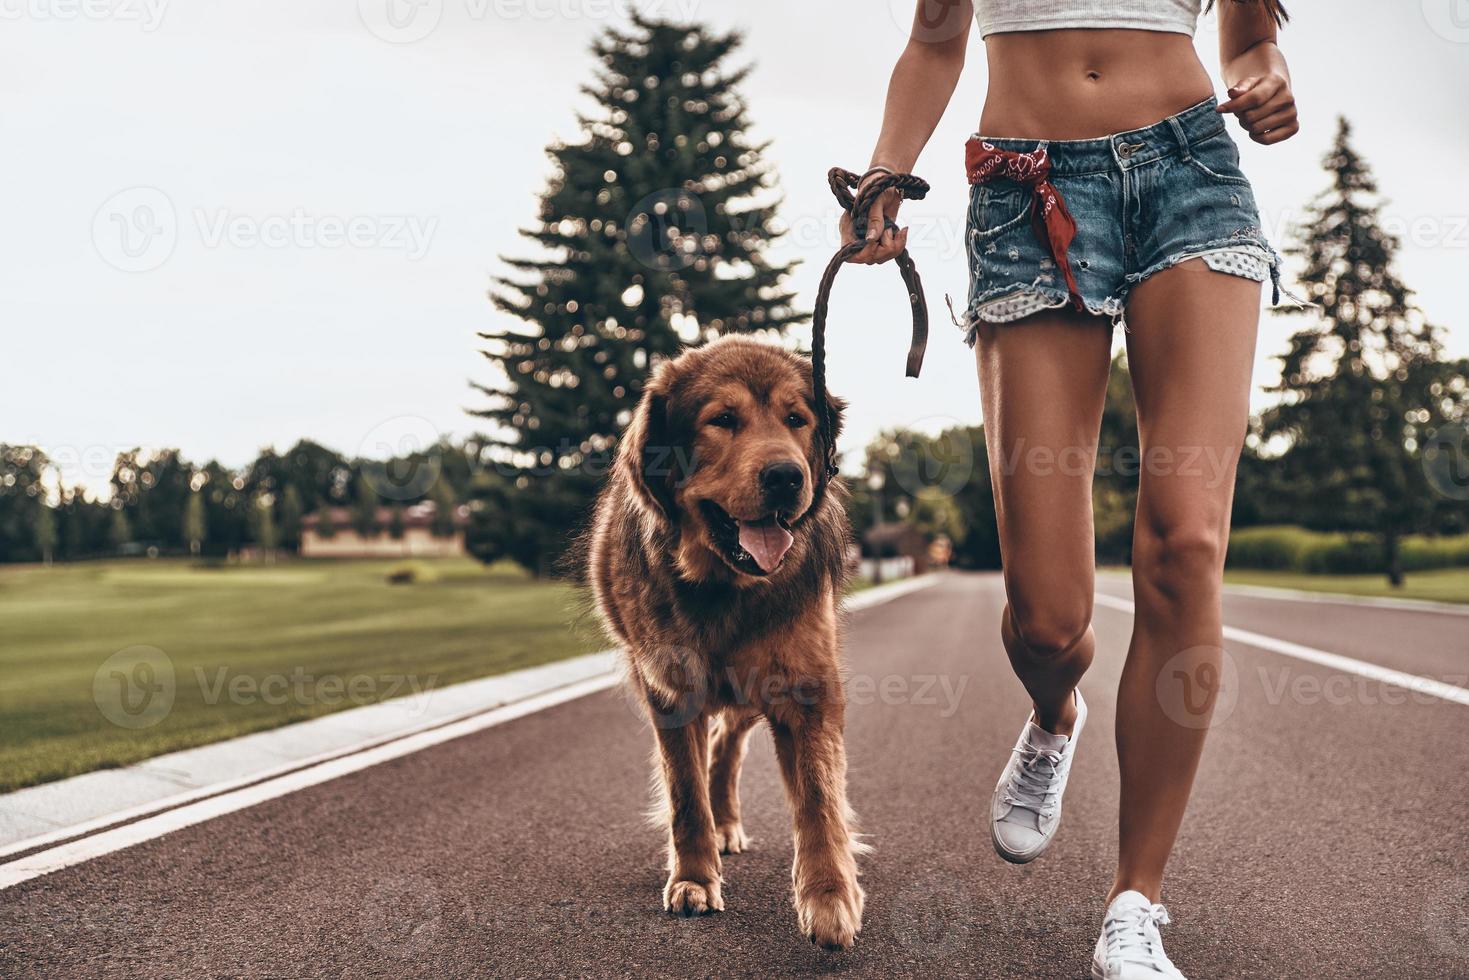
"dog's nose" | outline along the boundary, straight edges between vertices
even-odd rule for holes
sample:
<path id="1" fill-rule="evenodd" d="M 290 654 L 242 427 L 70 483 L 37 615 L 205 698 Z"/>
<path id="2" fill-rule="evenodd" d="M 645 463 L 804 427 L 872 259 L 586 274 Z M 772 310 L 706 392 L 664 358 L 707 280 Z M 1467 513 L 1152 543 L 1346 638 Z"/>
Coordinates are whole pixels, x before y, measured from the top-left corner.
<path id="1" fill-rule="evenodd" d="M 761 472 L 760 479 L 761 487 L 768 500 L 775 502 L 791 501 L 800 490 L 804 481 L 803 471 L 798 464 L 787 461 L 768 464 Z"/>

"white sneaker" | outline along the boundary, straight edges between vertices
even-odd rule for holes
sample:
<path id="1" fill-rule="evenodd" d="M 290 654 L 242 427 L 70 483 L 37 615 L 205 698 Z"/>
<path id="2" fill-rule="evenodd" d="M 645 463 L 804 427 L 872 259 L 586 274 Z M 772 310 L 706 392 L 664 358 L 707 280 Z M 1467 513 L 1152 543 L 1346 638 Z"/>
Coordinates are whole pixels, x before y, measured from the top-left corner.
<path id="1" fill-rule="evenodd" d="M 1086 705 L 1077 689 L 1075 693 L 1077 715 L 1070 737 L 1047 732 L 1032 721 L 1028 721 L 998 782 L 992 798 L 991 826 L 993 843 L 998 854 L 1010 863 L 1023 864 L 1035 859 L 1047 848 L 1059 823 L 1062 798 L 1068 779 L 1077 740 L 1083 729 L 1087 715 Z"/>
<path id="2" fill-rule="evenodd" d="M 1147 897 L 1136 891 L 1126 891 L 1116 897 L 1107 910 L 1102 930 L 1095 948 L 1091 969 L 1092 980 L 1187 980 L 1165 954 L 1158 926 L 1169 923 L 1168 911 L 1160 904 L 1153 904 Z"/>

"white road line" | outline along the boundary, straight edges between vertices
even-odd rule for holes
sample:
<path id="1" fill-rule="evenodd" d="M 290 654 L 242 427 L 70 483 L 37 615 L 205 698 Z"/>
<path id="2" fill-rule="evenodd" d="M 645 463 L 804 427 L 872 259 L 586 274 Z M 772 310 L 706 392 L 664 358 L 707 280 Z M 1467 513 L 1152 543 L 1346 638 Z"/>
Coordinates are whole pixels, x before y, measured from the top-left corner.
<path id="1" fill-rule="evenodd" d="M 404 738 L 247 787 L 190 804 L 0 865 L 0 890 L 169 833 L 401 757 L 572 700 L 610 688 L 619 681 L 619 674 L 612 673 L 541 694 L 460 722 Z"/>
<path id="2" fill-rule="evenodd" d="M 509 721 L 613 687 L 621 680 L 620 672 L 614 671 L 557 688 L 456 722 L 338 754 L 328 760 L 162 812 L 119 826 L 113 826 L 125 813 L 104 821 L 111 828 L 0 865 L 0 890 L 151 840 L 181 829 L 387 762 Z M 878 586 L 850 597 L 845 604 L 848 609 L 865 609 L 936 584 L 940 576 L 928 575 Z"/>
<path id="3" fill-rule="evenodd" d="M 1223 631 L 1226 639 L 1332 669 L 1429 695 L 1451 702 L 1469 706 L 1469 690 L 1431 678 L 1400 671 L 1288 641 L 1226 625 Z M 1097 605 L 1133 614 L 1136 605 L 1129 599 L 1099 593 L 1094 597 Z"/>

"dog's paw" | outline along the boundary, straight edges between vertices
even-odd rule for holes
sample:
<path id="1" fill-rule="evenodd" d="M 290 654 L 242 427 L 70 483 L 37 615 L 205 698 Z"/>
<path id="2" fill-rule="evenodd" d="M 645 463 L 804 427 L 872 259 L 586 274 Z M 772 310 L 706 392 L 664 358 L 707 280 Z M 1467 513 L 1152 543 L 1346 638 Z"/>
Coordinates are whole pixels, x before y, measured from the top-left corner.
<path id="1" fill-rule="evenodd" d="M 684 916 L 702 915 L 712 912 L 722 911 L 724 907 L 718 881 L 704 882 L 670 879 L 665 888 L 664 895 L 664 906 L 666 911 L 672 914 Z"/>
<path id="2" fill-rule="evenodd" d="M 827 950 L 841 950 L 849 948 L 854 944 L 861 929 L 864 895 L 860 887 L 852 882 L 832 889 L 814 892 L 798 898 L 796 903 L 800 926 L 809 940 Z"/>
<path id="3" fill-rule="evenodd" d="M 715 835 L 719 853 L 724 854 L 737 854 L 750 849 L 751 840 L 744 832 L 742 826 L 738 821 L 715 828 Z"/>

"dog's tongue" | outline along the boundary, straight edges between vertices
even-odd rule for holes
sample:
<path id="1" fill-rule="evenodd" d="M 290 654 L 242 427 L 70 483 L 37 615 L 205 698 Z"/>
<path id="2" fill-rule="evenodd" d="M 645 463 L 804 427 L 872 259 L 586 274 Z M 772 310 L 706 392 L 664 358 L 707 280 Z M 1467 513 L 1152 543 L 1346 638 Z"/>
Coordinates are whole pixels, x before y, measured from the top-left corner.
<path id="1" fill-rule="evenodd" d="M 793 543 L 793 535 L 771 517 L 757 522 L 739 521 L 739 541 L 744 550 L 752 556 L 761 569 L 767 573 L 774 572 Z"/>

